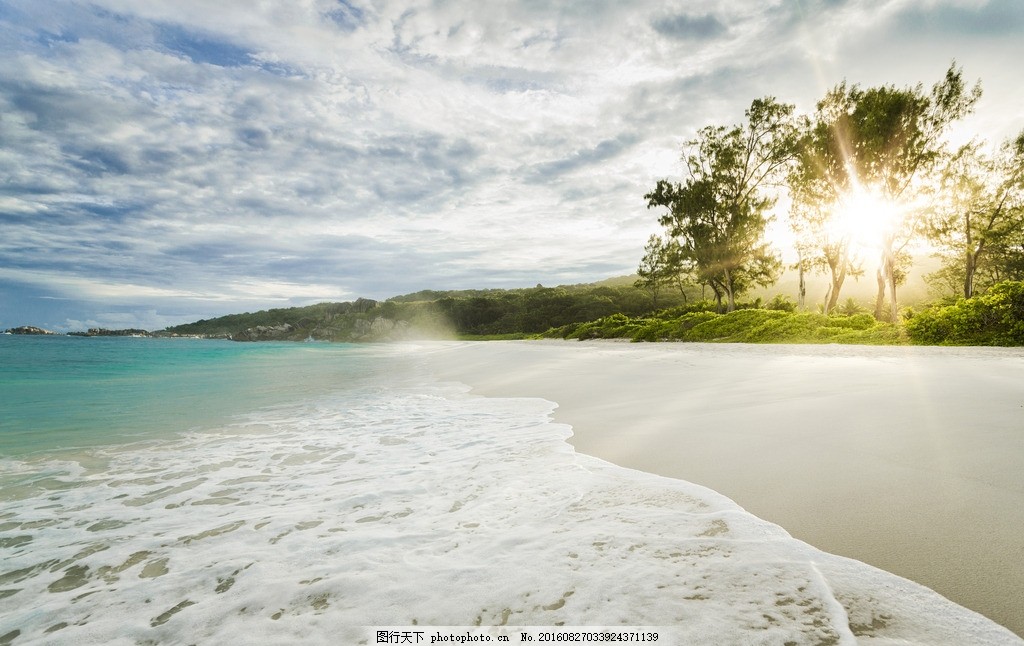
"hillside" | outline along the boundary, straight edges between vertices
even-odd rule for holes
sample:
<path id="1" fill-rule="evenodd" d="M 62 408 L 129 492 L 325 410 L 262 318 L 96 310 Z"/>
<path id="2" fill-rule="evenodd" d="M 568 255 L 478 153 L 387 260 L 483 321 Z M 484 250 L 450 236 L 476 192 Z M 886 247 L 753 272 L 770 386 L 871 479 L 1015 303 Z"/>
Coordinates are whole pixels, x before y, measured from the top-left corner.
<path id="1" fill-rule="evenodd" d="M 571 323 L 580 323 L 616 313 L 638 316 L 652 311 L 654 304 L 649 295 L 631 285 L 632 279 L 623 279 L 627 286 L 610 287 L 603 283 L 533 288 L 443 291 L 427 290 L 394 297 L 382 302 L 366 299 L 340 303 L 324 303 L 303 307 L 273 309 L 225 316 L 172 327 L 160 332 L 160 336 L 199 336 L 211 338 L 230 338 L 241 341 L 310 339 L 348 342 L 418 338 L 444 338 L 534 334 Z M 677 305 L 683 300 L 678 292 L 659 297 L 658 307 Z"/>
<path id="2" fill-rule="evenodd" d="M 663 288 L 655 302 L 650 293 L 633 286 L 636 276 L 620 276 L 594 283 L 517 289 L 423 290 L 378 301 L 360 298 L 352 302 L 321 303 L 304 307 L 282 308 L 224 316 L 169 328 L 156 334 L 163 336 L 197 336 L 245 341 L 278 340 L 319 340 L 351 342 L 422 338 L 466 338 L 526 336 L 569 325 L 590 322 L 615 314 L 638 317 L 702 300 L 701 288 L 689 287 L 685 298 L 675 289 Z M 741 307 L 757 307 L 781 296 L 791 302 L 796 302 L 798 279 L 796 271 L 787 271 L 774 286 L 750 291 Z M 915 266 L 901 292 L 901 304 L 917 306 L 928 300 L 927 288 L 923 278 L 929 269 L 925 266 Z M 859 281 L 847 280 L 840 303 L 852 298 L 855 306 L 867 311 L 873 307 L 875 284 L 863 276 Z M 821 303 L 828 286 L 824 276 L 808 276 L 807 281 L 807 308 L 813 312 Z"/>

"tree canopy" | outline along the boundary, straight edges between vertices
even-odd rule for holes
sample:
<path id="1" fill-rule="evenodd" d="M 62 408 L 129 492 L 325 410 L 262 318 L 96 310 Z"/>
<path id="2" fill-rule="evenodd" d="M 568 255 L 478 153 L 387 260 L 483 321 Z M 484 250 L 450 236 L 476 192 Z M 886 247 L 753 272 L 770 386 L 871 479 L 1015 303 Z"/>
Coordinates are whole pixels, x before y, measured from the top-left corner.
<path id="1" fill-rule="evenodd" d="M 889 320 L 897 320 L 898 304 L 896 289 L 902 275 L 901 253 L 920 232 L 920 223 L 925 210 L 928 187 L 946 151 L 943 136 L 951 124 L 970 113 L 981 94 L 980 83 L 968 90 L 961 71 L 954 63 L 928 93 L 922 85 L 906 88 L 887 86 L 864 88 L 843 82 L 830 90 L 818 104 L 815 114 L 806 120 L 798 148 L 797 162 L 789 175 L 794 230 L 803 234 L 803 257 L 812 268 L 828 268 L 832 285 L 824 309 L 829 312 L 837 301 L 845 278 L 860 271 L 859 260 L 852 248 L 856 234 L 869 231 L 874 240 L 861 240 L 878 253 L 876 275 L 878 289 L 875 306 L 875 318 L 882 318 L 885 295 L 889 291 Z"/>
<path id="2" fill-rule="evenodd" d="M 664 208 L 658 222 L 665 228 L 664 238 L 652 236 L 639 269 L 640 284 L 655 296 L 671 275 L 712 288 L 720 310 L 734 311 L 737 298 L 755 285 L 768 286 L 777 280 L 781 266 L 779 254 L 765 237 L 778 198 L 785 196 L 798 259 L 801 285 L 800 304 L 803 308 L 805 272 L 827 273 L 830 285 L 822 308 L 826 315 L 837 307 L 845 280 L 862 276 L 868 263 L 874 263 L 877 289 L 874 311 L 875 319 L 899 321 L 897 289 L 909 272 L 911 244 L 928 239 L 963 259 L 972 243 L 974 260 L 964 260 L 964 272 L 973 277 L 984 260 L 1008 268 L 1017 256 L 1015 244 L 1024 240 L 1017 227 L 1022 155 L 1015 157 L 1009 144 L 998 159 L 980 159 L 972 146 L 951 155 L 945 137 L 952 124 L 972 112 L 981 94 L 980 82 L 969 87 L 955 62 L 933 87 L 860 86 L 843 81 L 827 92 L 811 115 L 797 116 L 793 107 L 770 97 L 753 101 L 739 125 L 703 127 L 684 147 L 685 176 L 681 182 L 662 180 L 644 196 L 649 208 Z M 976 213 L 992 215 L 992 224 Z M 677 250 L 669 263 L 668 248 Z M 996 271 L 993 280 L 1007 275 Z"/>
<path id="3" fill-rule="evenodd" d="M 767 286 L 777 279 L 781 261 L 764 237 L 775 197 L 765 189 L 780 177 L 781 171 L 793 156 L 796 133 L 793 107 L 770 97 L 754 101 L 745 113 L 745 122 L 731 127 L 709 126 L 700 130 L 697 137 L 686 144 L 688 151 L 684 158 L 689 176 L 680 184 L 661 179 L 646 197 L 648 208 L 663 207 L 669 210 L 658 220 L 667 230 L 669 237 L 678 241 L 682 257 L 692 264 L 694 281 L 711 287 L 720 306 L 724 297 L 727 311 L 735 310 L 736 298 L 755 284 Z"/>
<path id="4" fill-rule="evenodd" d="M 986 288 L 1002 280 L 1021 280 L 1024 276 L 1024 188 L 1024 130 L 1016 138 L 1004 142 L 995 154 L 986 154 L 979 142 L 973 141 L 961 147 L 951 157 L 942 175 L 937 205 L 930 221 L 929 239 L 940 251 L 943 268 L 932 277 L 937 282 L 944 282 L 966 298 L 971 298 L 979 285 Z"/>

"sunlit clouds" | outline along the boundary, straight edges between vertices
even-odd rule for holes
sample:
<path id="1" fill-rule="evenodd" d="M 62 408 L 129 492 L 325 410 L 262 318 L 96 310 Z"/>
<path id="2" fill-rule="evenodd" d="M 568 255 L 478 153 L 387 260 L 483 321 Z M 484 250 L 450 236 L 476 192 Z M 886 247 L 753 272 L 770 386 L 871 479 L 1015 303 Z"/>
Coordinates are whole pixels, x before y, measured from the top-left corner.
<path id="1" fill-rule="evenodd" d="M 905 85 L 935 79 L 954 59 L 986 88 L 973 121 L 981 135 L 997 139 L 1024 125 L 1015 61 L 1023 57 L 1024 6 L 1014 0 L 906 2 L 899 0 L 804 0 L 796 2 L 390 2 L 314 0 L 262 3 L 116 0 L 35 2 L 10 0 L 0 6 L 0 327 L 33 323 L 66 330 L 75 321 L 130 323 L 134 311 L 150 328 L 235 311 L 362 296 L 378 298 L 424 289 L 530 286 L 593 281 L 634 271 L 646 239 L 659 225 L 642 198 L 658 179 L 681 176 L 680 144 L 709 123 L 734 123 L 753 98 L 771 94 L 809 113 L 825 88 L 841 81 Z"/>

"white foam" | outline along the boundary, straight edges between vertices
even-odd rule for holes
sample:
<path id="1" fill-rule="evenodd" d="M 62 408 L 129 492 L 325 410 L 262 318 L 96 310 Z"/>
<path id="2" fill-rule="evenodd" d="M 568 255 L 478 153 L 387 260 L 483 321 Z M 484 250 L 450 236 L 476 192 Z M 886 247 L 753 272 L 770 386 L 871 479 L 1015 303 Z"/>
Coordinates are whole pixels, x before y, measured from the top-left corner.
<path id="1" fill-rule="evenodd" d="M 967 635 L 971 644 L 1021 643 L 1013 634 L 917 585 L 853 561 L 820 553 L 702 486 L 628 470 L 574 452 L 566 441 L 570 428 L 549 422 L 553 404 L 536 399 L 488 399 L 470 396 L 458 385 L 373 387 L 264 411 L 219 432 L 195 433 L 174 441 L 88 451 L 87 469 L 77 461 L 4 464 L 0 537 L 5 542 L 0 590 L 8 591 L 0 610 L 0 636 L 18 630 L 17 643 L 337 643 L 339 627 L 375 625 L 665 625 L 677 644 L 751 644 L 956 643 Z"/>

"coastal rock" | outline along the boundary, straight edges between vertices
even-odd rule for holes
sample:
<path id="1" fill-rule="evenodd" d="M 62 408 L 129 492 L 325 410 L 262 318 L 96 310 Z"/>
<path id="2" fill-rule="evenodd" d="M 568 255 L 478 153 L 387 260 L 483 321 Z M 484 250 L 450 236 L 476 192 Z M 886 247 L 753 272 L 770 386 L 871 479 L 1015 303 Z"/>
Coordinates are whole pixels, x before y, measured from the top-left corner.
<path id="1" fill-rule="evenodd" d="M 368 299 L 360 297 L 356 299 L 356 301 L 352 302 L 350 312 L 364 313 L 378 306 L 378 302 L 372 299 Z"/>
<path id="2" fill-rule="evenodd" d="M 372 319 L 358 319 L 354 322 L 352 330 L 342 340 L 357 342 L 378 341 L 390 341 L 408 339 L 411 329 L 411 325 L 408 321 L 396 320 L 379 316 Z"/>
<path id="3" fill-rule="evenodd" d="M 256 326 L 245 330 L 232 336 L 231 339 L 235 341 L 260 341 L 289 340 L 296 329 L 290 324 L 286 323 L 272 326 Z"/>
<path id="4" fill-rule="evenodd" d="M 57 333 L 34 326 L 18 326 L 20 327 L 11 328 L 5 331 L 6 333 L 20 335 L 53 335 Z"/>

